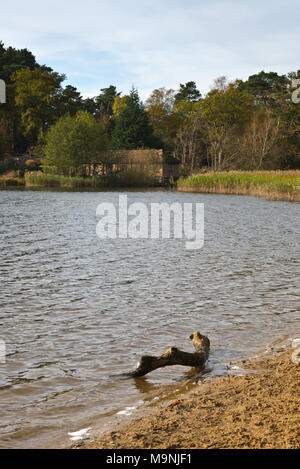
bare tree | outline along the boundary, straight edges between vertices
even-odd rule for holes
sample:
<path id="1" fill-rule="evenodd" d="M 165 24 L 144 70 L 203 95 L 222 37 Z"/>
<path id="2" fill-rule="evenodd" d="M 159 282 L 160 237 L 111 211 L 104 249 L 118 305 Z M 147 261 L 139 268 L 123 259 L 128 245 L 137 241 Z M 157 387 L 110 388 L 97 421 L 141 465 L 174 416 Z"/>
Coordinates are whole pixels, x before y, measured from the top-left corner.
<path id="1" fill-rule="evenodd" d="M 175 155 L 182 163 L 184 167 L 185 167 L 191 171 L 198 165 L 199 153 L 199 142 L 201 139 L 199 133 L 203 124 L 201 116 L 201 112 L 199 108 L 178 131 L 176 140 Z"/>
<path id="2" fill-rule="evenodd" d="M 280 143 L 280 118 L 273 115 L 271 111 L 268 108 L 263 114 L 257 113 L 243 135 L 240 140 L 240 150 L 241 154 L 246 156 L 248 165 L 253 168 L 262 169 L 269 158 L 279 151 Z"/>
<path id="3" fill-rule="evenodd" d="M 215 79 L 214 80 L 213 84 L 211 87 L 212 91 L 213 90 L 225 91 L 230 85 L 230 83 L 227 76 L 221 76 Z"/>

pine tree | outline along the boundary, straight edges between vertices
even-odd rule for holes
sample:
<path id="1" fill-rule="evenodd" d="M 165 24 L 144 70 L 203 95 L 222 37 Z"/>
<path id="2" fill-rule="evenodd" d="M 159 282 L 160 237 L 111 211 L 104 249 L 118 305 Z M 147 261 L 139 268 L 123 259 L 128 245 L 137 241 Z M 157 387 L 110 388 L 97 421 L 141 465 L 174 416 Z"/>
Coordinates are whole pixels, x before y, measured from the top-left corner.
<path id="1" fill-rule="evenodd" d="M 194 81 L 190 81 L 185 84 L 180 84 L 180 86 L 179 90 L 175 96 L 175 104 L 176 104 L 182 101 L 188 101 L 195 102 L 199 100 L 201 98 L 201 94 L 198 89 L 197 90 L 196 84 Z"/>
<path id="2" fill-rule="evenodd" d="M 111 145 L 113 149 L 128 149 L 151 148 L 155 148 L 160 146 L 160 143 L 155 135 L 149 120 L 148 115 L 142 103 L 139 98 L 137 90 L 132 89 L 130 93 L 127 105 L 122 108 L 115 120 L 115 126 L 112 133 L 112 141 Z"/>

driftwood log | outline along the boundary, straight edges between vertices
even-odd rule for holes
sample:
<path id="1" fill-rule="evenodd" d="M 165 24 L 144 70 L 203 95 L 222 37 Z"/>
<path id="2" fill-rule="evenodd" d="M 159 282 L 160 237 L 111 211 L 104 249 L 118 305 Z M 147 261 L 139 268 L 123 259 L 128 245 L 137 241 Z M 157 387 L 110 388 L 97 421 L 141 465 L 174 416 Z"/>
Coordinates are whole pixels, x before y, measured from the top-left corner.
<path id="1" fill-rule="evenodd" d="M 167 366 L 174 365 L 180 365 L 193 367 L 201 369 L 204 367 L 205 363 L 208 358 L 210 346 L 210 342 L 208 338 L 196 331 L 190 335 L 190 338 L 193 342 L 195 349 L 195 353 L 186 352 L 182 351 L 175 347 L 170 347 L 161 355 L 157 357 L 148 355 L 142 356 L 137 365 L 136 369 L 128 374 L 129 376 L 134 378 L 141 377 L 156 369 Z"/>

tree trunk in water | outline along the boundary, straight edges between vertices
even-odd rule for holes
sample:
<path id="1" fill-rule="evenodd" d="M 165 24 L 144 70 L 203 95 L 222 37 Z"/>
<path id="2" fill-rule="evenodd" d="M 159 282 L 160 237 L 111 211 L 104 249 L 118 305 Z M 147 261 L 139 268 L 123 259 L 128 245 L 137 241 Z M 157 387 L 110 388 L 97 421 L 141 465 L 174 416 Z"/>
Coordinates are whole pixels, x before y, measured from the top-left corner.
<path id="1" fill-rule="evenodd" d="M 210 345 L 208 337 L 201 335 L 197 330 L 190 335 L 190 338 L 193 342 L 195 349 L 195 353 L 185 352 L 180 350 L 175 347 L 169 347 L 160 357 L 150 356 L 142 356 L 135 370 L 129 373 L 128 376 L 136 378 L 143 376 L 156 369 L 167 366 L 176 365 L 180 365 L 194 367 L 201 369 L 204 368 L 205 363 L 208 358 Z"/>

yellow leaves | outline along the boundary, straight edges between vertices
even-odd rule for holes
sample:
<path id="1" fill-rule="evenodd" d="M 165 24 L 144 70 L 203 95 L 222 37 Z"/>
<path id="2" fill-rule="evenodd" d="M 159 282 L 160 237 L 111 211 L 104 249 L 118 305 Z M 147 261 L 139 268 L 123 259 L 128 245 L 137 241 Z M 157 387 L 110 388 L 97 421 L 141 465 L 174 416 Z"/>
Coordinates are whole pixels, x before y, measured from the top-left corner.
<path id="1" fill-rule="evenodd" d="M 112 107 L 114 116 L 116 117 L 119 116 L 119 115 L 123 108 L 127 106 L 130 98 L 128 95 L 126 95 L 122 97 L 118 96 L 115 97 L 114 102 Z"/>
<path id="2" fill-rule="evenodd" d="M 203 118 L 210 122 L 214 122 L 215 125 L 220 126 L 232 126 L 239 122 L 240 124 L 247 121 L 251 118 L 254 107 L 253 104 L 253 99 L 248 95 L 239 91 L 235 87 L 230 87 L 224 91 L 225 90 L 214 90 L 208 94 L 201 104 Z"/>
<path id="3" fill-rule="evenodd" d="M 15 92 L 15 104 L 20 114 L 25 136 L 37 136 L 40 129 L 52 122 L 56 120 L 55 104 L 58 98 L 58 91 L 63 80 L 64 76 L 54 72 L 50 72 L 38 67 L 32 70 L 29 68 L 20 69 L 13 74 L 12 79 Z"/>
<path id="4" fill-rule="evenodd" d="M 201 101 L 194 102 L 190 101 L 180 101 L 174 105 L 174 112 L 183 119 L 190 119 L 194 117 L 199 111 L 201 107 Z"/>

